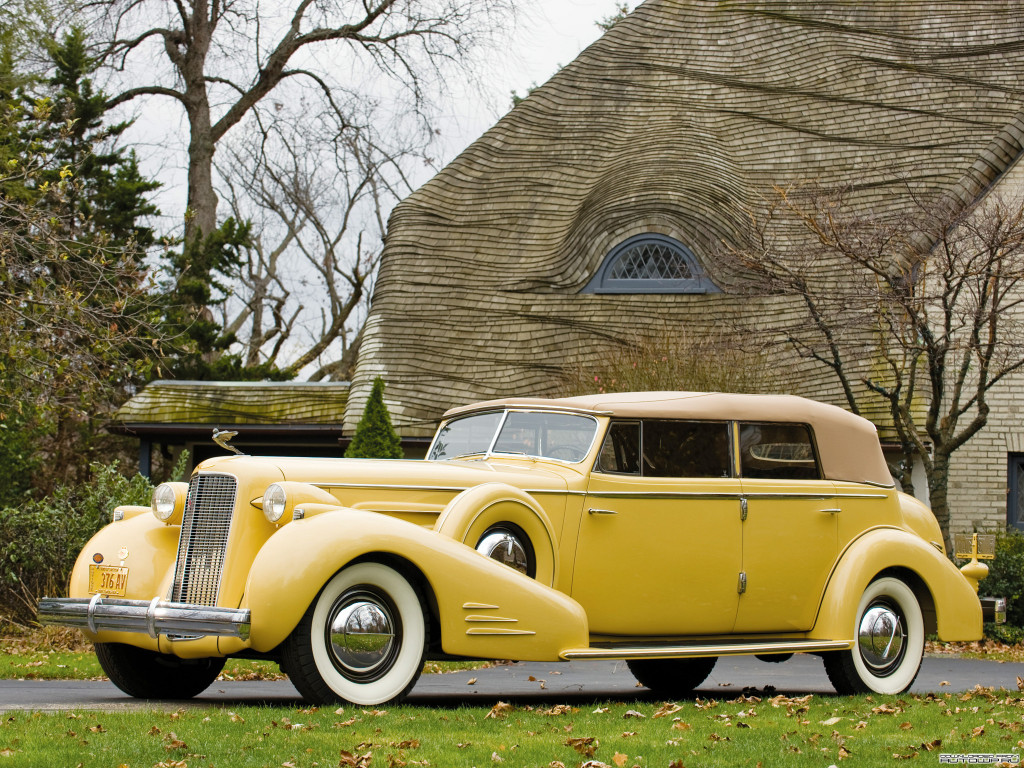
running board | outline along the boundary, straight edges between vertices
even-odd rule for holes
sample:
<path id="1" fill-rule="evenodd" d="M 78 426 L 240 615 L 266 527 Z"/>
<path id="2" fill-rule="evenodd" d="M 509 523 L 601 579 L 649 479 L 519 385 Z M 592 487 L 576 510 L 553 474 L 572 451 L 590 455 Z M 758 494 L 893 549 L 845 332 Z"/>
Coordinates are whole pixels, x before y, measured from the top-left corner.
<path id="1" fill-rule="evenodd" d="M 771 654 L 810 653 L 850 650 L 854 645 L 854 641 L 793 640 L 786 641 L 707 644 L 677 645 L 659 645 L 599 647 L 568 649 L 561 652 L 560 657 L 566 660 L 609 660 L 639 658 L 649 659 Z"/>

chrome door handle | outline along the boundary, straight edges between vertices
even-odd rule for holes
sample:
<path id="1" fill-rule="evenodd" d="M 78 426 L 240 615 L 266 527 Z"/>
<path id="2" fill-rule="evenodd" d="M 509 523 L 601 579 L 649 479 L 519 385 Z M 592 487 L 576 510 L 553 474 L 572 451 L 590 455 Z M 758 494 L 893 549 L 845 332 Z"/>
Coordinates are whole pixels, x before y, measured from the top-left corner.
<path id="1" fill-rule="evenodd" d="M 588 508 L 588 514 L 593 515 L 615 515 L 618 513 L 613 510 L 602 509 L 596 508 Z"/>
<path id="2" fill-rule="evenodd" d="M 842 510 L 839 508 L 830 508 L 819 510 L 819 512 L 832 515 L 839 514 Z"/>

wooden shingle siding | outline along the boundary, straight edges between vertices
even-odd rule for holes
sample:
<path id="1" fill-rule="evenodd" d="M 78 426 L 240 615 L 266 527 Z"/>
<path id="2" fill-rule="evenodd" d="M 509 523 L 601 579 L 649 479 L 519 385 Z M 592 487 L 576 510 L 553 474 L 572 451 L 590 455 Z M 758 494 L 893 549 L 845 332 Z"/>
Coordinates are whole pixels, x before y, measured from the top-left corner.
<path id="1" fill-rule="evenodd" d="M 427 435 L 440 414 L 451 405 L 508 395 L 547 394 L 568 358 L 611 354 L 615 344 L 638 332 L 679 327 L 693 333 L 719 328 L 724 318 L 765 328 L 797 308 L 782 298 L 753 301 L 729 295 L 730 277 L 713 258 L 721 242 L 741 242 L 749 217 L 774 185 L 810 181 L 851 189 L 851 202 L 862 210 L 910 210 L 909 192 L 938 192 L 970 200 L 998 179 L 1024 147 L 1024 3 L 983 1 L 737 2 L 649 0 L 509 113 L 435 177 L 399 205 L 393 213 L 346 418 L 346 430 L 354 429 L 376 374 L 387 380 L 386 399 L 403 435 Z M 645 232 L 666 235 L 688 245 L 723 295 L 579 295 L 613 246 Z M 796 360 L 786 364 L 788 391 L 842 404 L 838 387 L 822 369 Z"/>

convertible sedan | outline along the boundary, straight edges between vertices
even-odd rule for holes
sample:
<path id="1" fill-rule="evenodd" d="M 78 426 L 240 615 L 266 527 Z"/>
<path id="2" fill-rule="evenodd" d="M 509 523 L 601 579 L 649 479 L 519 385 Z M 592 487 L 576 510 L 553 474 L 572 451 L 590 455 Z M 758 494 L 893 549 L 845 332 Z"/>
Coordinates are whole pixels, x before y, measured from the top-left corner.
<path id="1" fill-rule="evenodd" d="M 131 696 L 175 699 L 199 694 L 215 679 L 228 656 L 276 659 L 306 700 L 374 705 L 399 699 L 413 687 L 426 659 L 493 658 L 536 661 L 621 659 L 647 687 L 667 696 L 683 695 L 703 682 L 721 655 L 747 654 L 775 662 L 797 652 L 819 654 L 836 691 L 894 693 L 907 690 L 917 675 L 928 633 L 949 641 L 980 639 L 983 625 L 976 578 L 965 577 L 947 558 L 936 521 L 927 506 L 895 490 L 873 425 L 838 408 L 797 397 L 658 392 L 547 399 L 512 398 L 457 408 L 446 413 L 424 461 L 223 457 L 201 463 L 188 483 L 165 483 L 155 490 L 152 507 L 121 507 L 79 555 L 67 598 L 43 598 L 40 621 L 83 628 L 112 682 Z"/>

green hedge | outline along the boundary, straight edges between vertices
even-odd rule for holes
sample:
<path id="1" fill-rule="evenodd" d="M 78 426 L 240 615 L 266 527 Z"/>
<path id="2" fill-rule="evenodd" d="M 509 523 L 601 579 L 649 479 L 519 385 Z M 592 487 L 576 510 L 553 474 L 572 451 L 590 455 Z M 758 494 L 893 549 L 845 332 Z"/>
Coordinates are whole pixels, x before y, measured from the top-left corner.
<path id="1" fill-rule="evenodd" d="M 0 509 L 0 611 L 3 617 L 18 624 L 34 622 L 36 603 L 41 596 L 61 596 L 65 594 L 71 570 L 78 555 L 90 537 L 109 521 L 113 507 L 128 504 L 149 505 L 153 486 L 140 474 L 128 480 L 113 466 L 93 465 L 93 478 L 88 484 L 74 488 L 62 487 L 45 500 L 27 502 L 19 506 Z"/>

